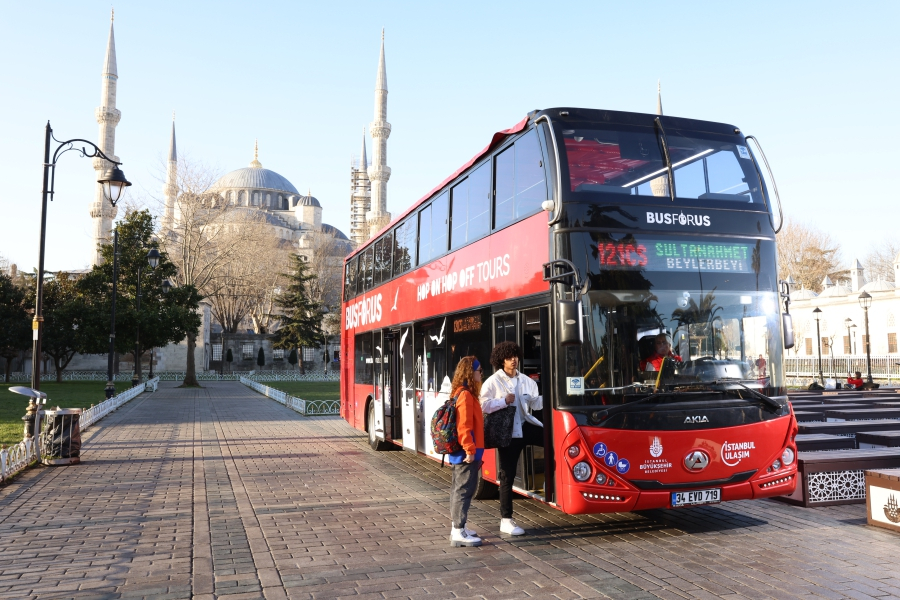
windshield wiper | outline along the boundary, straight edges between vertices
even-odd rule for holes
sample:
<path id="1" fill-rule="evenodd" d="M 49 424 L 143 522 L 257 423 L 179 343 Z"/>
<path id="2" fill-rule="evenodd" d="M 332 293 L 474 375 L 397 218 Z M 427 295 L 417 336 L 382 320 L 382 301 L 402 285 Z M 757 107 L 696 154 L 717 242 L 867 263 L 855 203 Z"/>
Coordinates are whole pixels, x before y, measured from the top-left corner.
<path id="1" fill-rule="evenodd" d="M 678 387 L 687 388 L 699 386 L 705 386 L 722 385 L 728 383 L 737 384 L 747 391 L 755 398 L 760 400 L 775 411 L 781 411 L 782 405 L 775 400 L 750 388 L 738 380 L 724 379 L 702 382 L 698 382 L 686 383 L 671 390 L 663 390 L 655 392 L 643 398 L 607 409 L 593 412 L 593 415 L 596 421 L 603 421 L 617 413 L 622 412 L 638 404 L 641 404 L 664 395 L 671 395 L 685 392 L 677 389 Z M 724 388 L 720 391 L 737 391 L 732 389 Z"/>
<path id="2" fill-rule="evenodd" d="M 739 386 L 750 393 L 753 397 L 762 401 L 771 408 L 775 410 L 779 410 L 783 407 L 779 402 L 747 386 L 740 380 L 736 378 L 724 378 L 705 382 L 699 382 L 694 385 L 714 385 L 735 384 Z M 734 391 L 727 388 L 723 388 L 723 391 Z"/>

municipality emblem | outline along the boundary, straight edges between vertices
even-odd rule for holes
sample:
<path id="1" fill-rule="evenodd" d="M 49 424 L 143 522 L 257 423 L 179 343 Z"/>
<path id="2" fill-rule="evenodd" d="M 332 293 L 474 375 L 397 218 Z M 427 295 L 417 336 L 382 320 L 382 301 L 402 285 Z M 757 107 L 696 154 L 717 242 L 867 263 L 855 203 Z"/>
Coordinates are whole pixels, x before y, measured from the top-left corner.
<path id="1" fill-rule="evenodd" d="M 649 449 L 652 457 L 657 458 L 661 456 L 663 452 L 663 447 L 661 441 L 659 437 L 653 437 L 652 442 Z"/>

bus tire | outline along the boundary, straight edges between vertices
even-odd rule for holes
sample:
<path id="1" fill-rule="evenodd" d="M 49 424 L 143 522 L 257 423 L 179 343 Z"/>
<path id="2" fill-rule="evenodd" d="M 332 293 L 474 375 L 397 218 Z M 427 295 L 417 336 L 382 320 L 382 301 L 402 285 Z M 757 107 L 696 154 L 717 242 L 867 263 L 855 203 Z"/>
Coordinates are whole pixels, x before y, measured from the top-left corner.
<path id="1" fill-rule="evenodd" d="M 473 498 L 479 500 L 491 500 L 499 498 L 499 488 L 497 484 L 486 481 L 483 478 L 480 471 L 477 483 Z"/>
<path id="2" fill-rule="evenodd" d="M 391 444 L 384 440 L 380 440 L 376 437 L 375 426 L 374 403 L 370 403 L 367 413 L 367 422 L 368 442 L 371 448 L 375 451 L 386 451 L 390 449 Z"/>

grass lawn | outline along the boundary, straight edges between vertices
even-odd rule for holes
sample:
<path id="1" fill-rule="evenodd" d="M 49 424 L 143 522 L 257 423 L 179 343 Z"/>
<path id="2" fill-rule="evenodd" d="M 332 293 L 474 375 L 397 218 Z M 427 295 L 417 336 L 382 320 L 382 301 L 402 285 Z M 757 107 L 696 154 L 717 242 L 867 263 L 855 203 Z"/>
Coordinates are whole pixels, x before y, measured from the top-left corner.
<path id="1" fill-rule="evenodd" d="M 261 382 L 265 385 L 285 392 L 295 397 L 307 400 L 336 400 L 340 398 L 339 386 L 339 382 L 279 382 Z"/>
<path id="2" fill-rule="evenodd" d="M 48 395 L 47 406 L 59 406 L 63 408 L 88 408 L 92 404 L 97 404 L 105 399 L 105 381 L 76 381 L 63 383 L 47 382 L 41 382 L 41 390 Z M 14 386 L 29 386 L 25 383 L 0 383 L 0 444 L 12 445 L 21 441 L 23 436 L 23 423 L 20 418 L 24 416 L 28 401 L 26 397 L 9 392 L 8 388 Z M 130 382 L 116 382 L 116 392 L 121 392 L 130 388 Z"/>

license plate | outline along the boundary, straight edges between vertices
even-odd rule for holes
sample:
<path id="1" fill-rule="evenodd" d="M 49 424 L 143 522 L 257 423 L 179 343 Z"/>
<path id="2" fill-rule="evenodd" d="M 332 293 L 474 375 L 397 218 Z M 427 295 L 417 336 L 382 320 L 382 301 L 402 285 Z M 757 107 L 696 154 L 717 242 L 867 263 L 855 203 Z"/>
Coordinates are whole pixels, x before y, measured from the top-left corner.
<path id="1" fill-rule="evenodd" d="M 717 503 L 721 501 L 721 488 L 715 488 L 713 489 L 699 490 L 684 492 L 673 492 L 671 495 L 671 503 L 673 508 L 681 506 L 698 505 L 704 504 Z"/>

